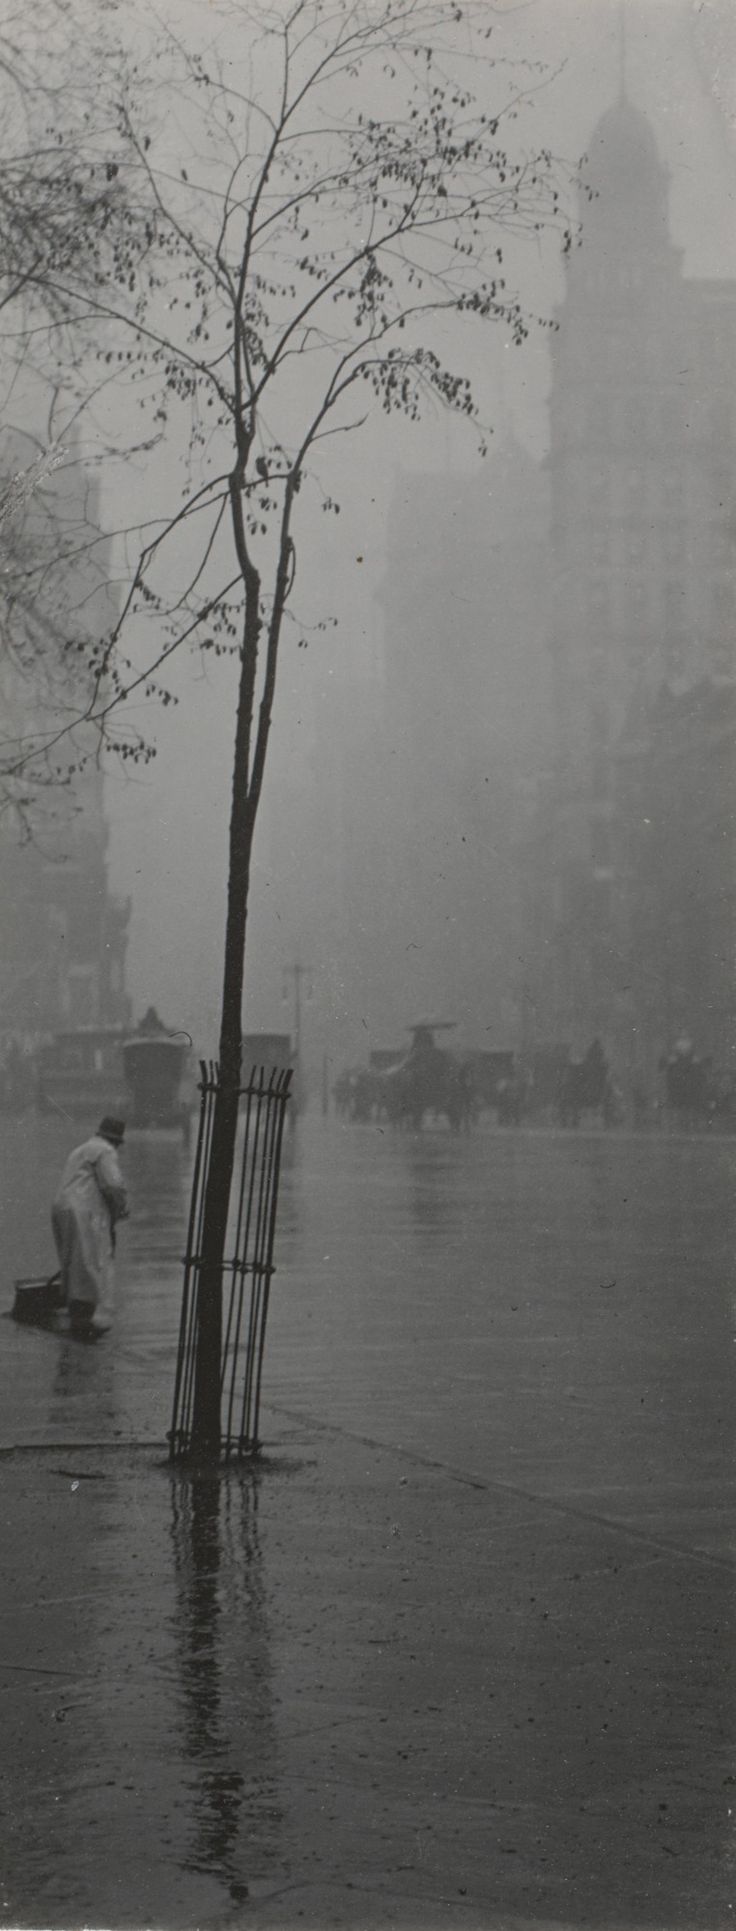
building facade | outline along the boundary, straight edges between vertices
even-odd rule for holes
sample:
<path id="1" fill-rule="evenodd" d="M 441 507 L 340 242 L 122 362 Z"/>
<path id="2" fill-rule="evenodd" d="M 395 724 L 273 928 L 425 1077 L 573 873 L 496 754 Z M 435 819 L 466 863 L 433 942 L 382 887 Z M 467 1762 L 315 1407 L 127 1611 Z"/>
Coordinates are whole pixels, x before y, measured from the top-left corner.
<path id="1" fill-rule="evenodd" d="M 711 1058 L 720 1076 L 736 1074 L 736 894 L 734 890 L 734 826 L 736 822 L 736 682 L 722 683 L 708 677 L 678 690 L 664 683 L 638 722 L 622 734 L 617 755 L 614 853 L 620 954 L 626 969 L 621 996 L 622 1036 L 630 1040 L 630 1066 L 652 1086 L 660 1058 L 682 1037 L 690 1038 L 698 1055 Z"/>
<path id="2" fill-rule="evenodd" d="M 683 828 L 674 764 L 663 756 L 664 718 L 676 718 L 661 697 L 703 689 L 729 694 L 734 678 L 734 568 L 736 541 L 734 370 L 736 363 L 736 286 L 686 279 L 668 228 L 668 178 L 646 119 L 623 99 L 603 117 L 590 144 L 587 175 L 595 197 L 585 211 L 583 245 L 572 259 L 552 351 L 549 474 L 551 512 L 552 606 L 549 636 L 556 752 L 554 773 L 540 796 L 537 822 L 526 851 L 526 1019 L 528 1035 L 583 1046 L 596 1032 L 605 1037 L 619 1064 L 631 1068 L 666 1042 L 671 1004 L 667 970 L 640 1013 L 632 1004 L 633 900 L 640 896 L 630 835 L 619 820 L 631 816 L 622 773 L 650 757 L 671 772 L 673 864 Z M 707 978 L 688 978 L 684 960 L 674 971 L 692 1008 L 688 1031 L 699 1037 L 701 1013 L 712 1003 Z M 691 752 L 704 744 L 703 732 L 692 727 Z M 681 880 L 684 917 L 688 892 L 685 870 Z"/>
<path id="3" fill-rule="evenodd" d="M 128 1021 L 131 1012 L 125 988 L 125 962 L 130 903 L 109 892 L 104 780 L 94 758 L 95 740 L 77 730 L 35 765 L 42 782 L 6 786 L 0 818 L 0 889 L 3 911 L 0 945 L 0 1042 L 31 1040 L 67 1027 L 118 1025 Z M 3 642 L 0 671 L 5 757 L 12 764 L 14 748 L 29 734 L 53 732 L 82 708 L 79 666 L 87 643 L 110 623 L 114 605 L 107 578 L 107 558 L 97 536 L 95 486 L 71 454 L 6 530 L 6 565 L 2 612 Z M 3 453 L 7 467 L 17 472 L 32 460 L 35 450 L 17 436 Z"/>
<path id="4" fill-rule="evenodd" d="M 384 818 L 374 862 L 374 1009 L 384 1013 L 384 1034 L 390 1042 L 418 1013 L 453 1020 L 467 1045 L 514 1047 L 519 1029 L 517 986 L 520 933 L 520 896 L 516 852 L 534 800 L 536 780 L 550 754 L 550 682 L 544 623 L 545 567 L 548 523 L 547 484 L 538 464 L 512 437 L 507 437 L 475 473 L 397 477 L 391 507 L 387 564 L 381 591 L 384 636 L 383 721 L 378 751 L 376 794 Z"/>
<path id="5" fill-rule="evenodd" d="M 77 813 L 64 818 L 51 830 L 48 822 L 35 838 L 19 838 L 17 825 L 5 816 L 0 823 L 0 889 L 4 908 L 0 965 L 0 1037 L 29 1040 L 71 1027 L 127 1024 L 131 1005 L 125 991 L 125 960 L 131 901 L 110 893 L 107 875 L 107 838 L 102 781 L 97 773 L 79 782 Z"/>

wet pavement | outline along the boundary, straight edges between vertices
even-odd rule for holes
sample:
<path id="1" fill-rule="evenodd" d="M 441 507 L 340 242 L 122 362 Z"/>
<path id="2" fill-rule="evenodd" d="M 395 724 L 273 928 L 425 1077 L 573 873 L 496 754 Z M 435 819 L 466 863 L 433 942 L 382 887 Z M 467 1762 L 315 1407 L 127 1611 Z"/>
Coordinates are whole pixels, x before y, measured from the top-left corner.
<path id="1" fill-rule="evenodd" d="M 175 1139 L 132 1139 L 126 1155 L 134 1212 L 121 1240 L 119 1304 L 114 1335 L 93 1348 L 3 1323 L 1 1356 L 5 1586 L 0 1669 L 7 1777 L 4 1921 L 31 1926 L 340 1925 L 523 1931 L 530 1924 L 719 1931 L 733 1920 L 728 1854 L 735 1783 L 733 1685 L 733 1144 L 702 1139 L 546 1132 L 400 1135 L 306 1118 L 286 1149 L 264 1393 L 266 1456 L 259 1475 L 216 1480 L 171 1475 L 160 1448 L 170 1415 L 188 1160 Z M 3 1242 L 9 1305 L 12 1277 L 52 1265 L 45 1211 L 69 1137 L 60 1124 L 30 1119 L 0 1123 L 6 1161 Z"/>

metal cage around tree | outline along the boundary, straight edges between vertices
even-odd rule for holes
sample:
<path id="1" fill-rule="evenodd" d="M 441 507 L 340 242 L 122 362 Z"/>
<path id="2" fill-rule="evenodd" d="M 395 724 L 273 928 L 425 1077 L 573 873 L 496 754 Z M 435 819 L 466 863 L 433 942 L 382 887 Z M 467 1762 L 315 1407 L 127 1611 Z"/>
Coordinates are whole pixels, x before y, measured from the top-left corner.
<path id="1" fill-rule="evenodd" d="M 240 1123 L 230 1200 L 228 1255 L 222 1269 L 223 1308 L 220 1377 L 221 1451 L 224 1460 L 257 1453 L 261 1383 L 271 1280 L 282 1144 L 292 1076 L 291 1068 L 252 1067 L 249 1081 L 238 1088 Z M 200 1062 L 200 1112 L 191 1192 L 170 1442 L 170 1459 L 185 1459 L 193 1454 L 194 1391 L 199 1327 L 199 1301 L 205 1202 L 210 1165 L 215 1104 L 219 1086 L 219 1070 L 216 1062 Z"/>

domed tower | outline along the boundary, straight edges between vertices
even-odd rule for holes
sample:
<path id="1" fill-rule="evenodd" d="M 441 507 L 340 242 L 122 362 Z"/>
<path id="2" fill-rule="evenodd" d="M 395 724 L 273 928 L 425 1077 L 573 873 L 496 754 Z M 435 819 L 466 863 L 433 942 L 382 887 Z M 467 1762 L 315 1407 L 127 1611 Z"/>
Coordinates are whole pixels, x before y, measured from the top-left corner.
<path id="1" fill-rule="evenodd" d="M 555 705 L 561 757 L 574 766 L 575 785 L 603 798 L 607 787 L 601 762 L 620 730 L 636 683 L 662 681 L 666 635 L 671 639 L 662 599 L 670 464 L 681 457 L 686 410 L 682 374 L 686 366 L 681 255 L 669 239 L 667 219 L 668 184 L 648 122 L 624 101 L 605 114 L 591 142 L 585 171 L 593 198 L 583 212 L 583 245 L 571 261 L 566 295 L 553 345 L 550 426 L 554 614 L 551 641 L 555 673 Z"/>
<path id="2" fill-rule="evenodd" d="M 647 119 L 622 96 L 597 124 L 582 171 L 591 197 L 582 203 L 583 244 L 572 256 L 552 350 L 549 469 L 552 552 L 550 643 L 557 753 L 552 799 L 545 799 L 548 896 L 537 930 L 545 929 L 546 985 L 538 987 L 539 1029 L 557 1039 L 615 1035 L 628 971 L 621 939 L 624 891 L 616 824 L 617 768 L 622 737 L 665 684 L 679 689 L 711 674 L 724 638 L 715 610 L 717 586 L 723 576 L 728 506 L 723 504 L 724 440 L 733 472 L 733 419 L 722 407 L 723 370 L 736 344 L 734 286 L 688 281 L 668 226 L 668 178 Z"/>

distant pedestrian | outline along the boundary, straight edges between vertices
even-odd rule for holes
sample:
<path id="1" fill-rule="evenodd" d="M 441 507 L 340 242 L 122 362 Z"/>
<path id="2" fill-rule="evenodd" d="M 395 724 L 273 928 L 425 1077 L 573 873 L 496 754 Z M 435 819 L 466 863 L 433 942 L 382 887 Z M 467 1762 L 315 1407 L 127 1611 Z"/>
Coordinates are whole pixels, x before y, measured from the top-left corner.
<path id="1" fill-rule="evenodd" d="M 117 1154 L 126 1131 L 123 1121 L 105 1116 L 97 1132 L 69 1154 L 52 1207 L 52 1228 L 60 1264 L 62 1294 L 74 1332 L 95 1335 L 106 1331 L 111 1323 L 114 1282 L 115 1229 L 118 1221 L 128 1216 L 127 1194 Z"/>

